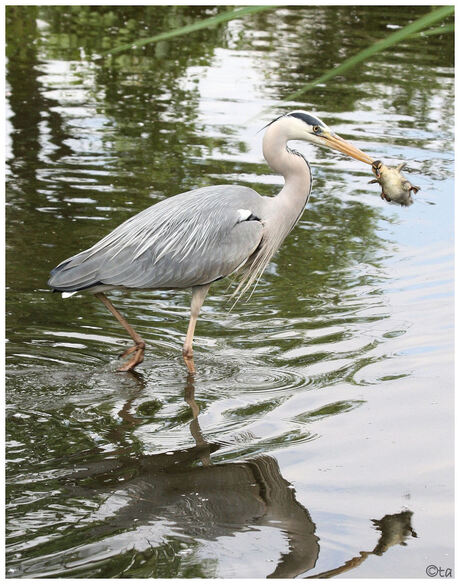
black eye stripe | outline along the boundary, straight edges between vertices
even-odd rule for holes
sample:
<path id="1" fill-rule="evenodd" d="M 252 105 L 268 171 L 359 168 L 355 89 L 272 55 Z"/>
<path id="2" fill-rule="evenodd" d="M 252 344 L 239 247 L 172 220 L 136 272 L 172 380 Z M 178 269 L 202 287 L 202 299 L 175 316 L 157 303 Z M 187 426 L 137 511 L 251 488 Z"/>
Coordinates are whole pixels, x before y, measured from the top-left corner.
<path id="1" fill-rule="evenodd" d="M 301 120 L 306 123 L 312 126 L 319 126 L 320 129 L 327 127 L 322 121 L 315 117 L 305 112 L 300 111 L 298 112 L 294 112 L 286 114 L 282 114 L 268 123 L 262 128 L 258 131 L 262 131 L 280 119 L 284 117 L 294 117 Z"/>
<path id="2" fill-rule="evenodd" d="M 304 112 L 294 112 L 287 115 L 297 118 L 312 126 L 319 126 L 320 128 L 325 125 L 318 119 L 311 115 Z"/>

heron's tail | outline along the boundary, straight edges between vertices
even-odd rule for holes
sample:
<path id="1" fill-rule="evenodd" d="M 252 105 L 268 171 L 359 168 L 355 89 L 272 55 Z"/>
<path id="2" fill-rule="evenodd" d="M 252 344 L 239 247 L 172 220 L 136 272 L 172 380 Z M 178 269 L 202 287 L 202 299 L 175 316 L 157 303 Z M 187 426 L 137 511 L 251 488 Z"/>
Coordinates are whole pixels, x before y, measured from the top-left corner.
<path id="1" fill-rule="evenodd" d="M 73 292 L 90 288 L 94 286 L 102 284 L 98 277 L 98 262 L 91 259 L 89 251 L 91 250 L 86 250 L 62 262 L 51 271 L 48 285 L 53 291 L 66 292 Z"/>

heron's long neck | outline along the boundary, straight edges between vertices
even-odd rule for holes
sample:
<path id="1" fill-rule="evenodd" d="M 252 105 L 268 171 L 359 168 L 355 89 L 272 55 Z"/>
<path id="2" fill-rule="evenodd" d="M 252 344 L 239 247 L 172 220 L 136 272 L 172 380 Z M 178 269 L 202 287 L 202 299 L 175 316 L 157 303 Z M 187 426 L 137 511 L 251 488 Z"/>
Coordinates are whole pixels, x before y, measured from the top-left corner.
<path id="1" fill-rule="evenodd" d="M 264 230 L 262 240 L 257 249 L 245 265 L 242 279 L 234 294 L 240 296 L 260 277 L 270 260 L 279 248 L 281 244 L 297 222 L 301 215 L 309 196 L 311 181 L 311 175 L 309 167 L 305 160 L 300 156 L 288 151 L 287 147 L 288 135 L 275 123 L 266 130 L 263 142 L 263 153 L 267 162 L 275 172 L 284 176 L 285 185 L 276 197 L 266 199 L 266 206 L 264 216 Z"/>
<path id="2" fill-rule="evenodd" d="M 274 212 L 283 214 L 283 219 L 287 219 L 288 215 L 292 221 L 296 222 L 307 202 L 311 187 L 311 173 L 308 165 L 302 157 L 289 151 L 287 147 L 288 136 L 275 124 L 268 127 L 263 140 L 263 153 L 266 160 L 270 167 L 277 173 L 282 175 L 285 180 L 285 184 L 281 191 L 273 200 L 273 206 Z M 290 231 L 293 225 L 290 225 Z"/>

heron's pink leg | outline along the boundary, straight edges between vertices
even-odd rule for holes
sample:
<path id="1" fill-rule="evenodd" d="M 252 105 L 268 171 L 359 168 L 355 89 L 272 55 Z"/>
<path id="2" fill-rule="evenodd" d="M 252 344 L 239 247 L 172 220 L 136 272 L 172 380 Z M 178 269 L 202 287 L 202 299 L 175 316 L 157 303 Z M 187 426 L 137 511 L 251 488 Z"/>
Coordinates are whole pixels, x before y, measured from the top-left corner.
<path id="1" fill-rule="evenodd" d="M 103 303 L 125 329 L 134 341 L 135 345 L 126 350 L 120 357 L 124 357 L 134 352 L 133 358 L 127 363 L 116 370 L 120 371 L 128 371 L 133 369 L 137 365 L 143 361 L 145 348 L 145 341 L 140 337 L 126 320 L 116 309 L 107 297 L 102 293 L 96 293 L 95 296 L 103 302 Z"/>
<path id="2" fill-rule="evenodd" d="M 190 373 L 195 373 L 195 367 L 193 357 L 193 349 L 192 347 L 195 328 L 199 313 L 210 286 L 209 284 L 201 286 L 193 287 L 192 290 L 191 313 L 186 339 L 183 348 L 183 356 L 188 369 Z"/>

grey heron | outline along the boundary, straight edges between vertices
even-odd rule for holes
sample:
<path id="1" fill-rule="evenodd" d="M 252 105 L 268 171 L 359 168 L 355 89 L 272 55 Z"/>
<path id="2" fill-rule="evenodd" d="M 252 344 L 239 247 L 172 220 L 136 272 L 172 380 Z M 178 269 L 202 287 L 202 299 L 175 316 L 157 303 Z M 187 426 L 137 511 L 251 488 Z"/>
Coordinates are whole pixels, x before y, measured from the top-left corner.
<path id="1" fill-rule="evenodd" d="M 305 158 L 286 144 L 292 140 L 305 141 L 331 148 L 368 164 L 372 164 L 372 158 L 337 135 L 317 117 L 304 111 L 294 111 L 280 116 L 264 127 L 263 156 L 272 170 L 284 177 L 284 185 L 279 194 L 273 197 L 262 196 L 250 188 L 238 185 L 223 185 L 209 186 L 182 193 L 154 204 L 127 220 L 90 248 L 67 259 L 52 270 L 48 285 L 66 297 L 80 290 L 93 294 L 102 302 L 126 330 L 135 343 L 121 355 L 121 359 L 133 355 L 118 371 L 130 371 L 144 360 L 145 343 L 107 297 L 105 293 L 114 289 L 129 290 L 192 289 L 191 315 L 183 349 L 183 357 L 190 373 L 195 373 L 192 344 L 198 315 L 211 284 L 237 271 L 242 276 L 235 293 L 238 297 L 260 278 L 267 265 L 284 240 L 299 220 L 309 198 L 311 189 L 311 170 Z"/>

